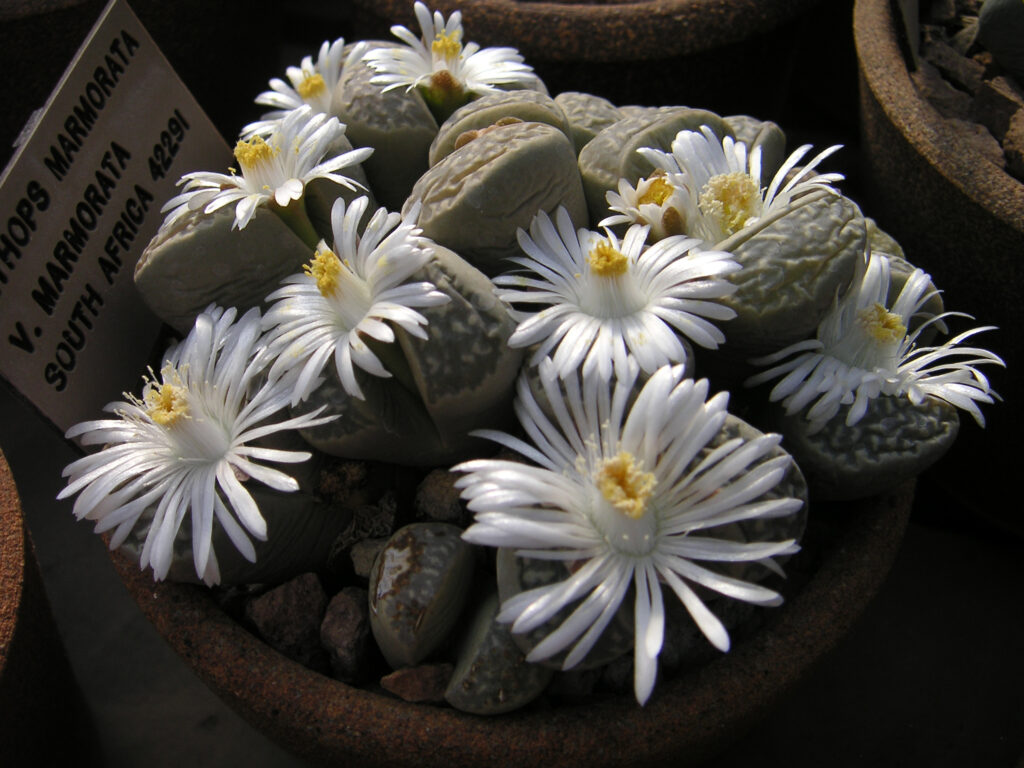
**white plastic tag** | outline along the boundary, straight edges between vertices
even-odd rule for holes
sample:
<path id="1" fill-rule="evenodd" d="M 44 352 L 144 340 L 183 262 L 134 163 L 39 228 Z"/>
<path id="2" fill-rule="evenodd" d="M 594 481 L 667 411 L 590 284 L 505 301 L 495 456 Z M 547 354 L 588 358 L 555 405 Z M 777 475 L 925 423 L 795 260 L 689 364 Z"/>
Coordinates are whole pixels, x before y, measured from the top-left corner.
<path id="1" fill-rule="evenodd" d="M 77 422 L 100 417 L 100 409 L 126 390 L 138 390 L 161 325 L 139 298 L 133 286 L 134 265 L 162 221 L 161 205 L 176 193 L 176 182 L 187 171 L 223 168 L 230 164 L 231 151 L 124 0 L 111 0 L 0 178 L 0 373 L 62 432 Z"/>

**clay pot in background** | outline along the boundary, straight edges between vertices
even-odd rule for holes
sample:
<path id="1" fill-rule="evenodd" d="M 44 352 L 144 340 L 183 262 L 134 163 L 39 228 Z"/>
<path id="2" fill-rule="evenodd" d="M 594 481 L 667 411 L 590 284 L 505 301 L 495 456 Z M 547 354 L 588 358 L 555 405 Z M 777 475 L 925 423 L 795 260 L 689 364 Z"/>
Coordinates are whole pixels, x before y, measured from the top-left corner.
<path id="1" fill-rule="evenodd" d="M 29 535 L 25 526 L 16 486 L 5 458 L 0 451 L 0 756 L 6 766 L 74 764 L 87 766 L 97 764 L 98 749 L 90 717 L 68 662 L 52 616 Z"/>
<path id="2" fill-rule="evenodd" d="M 1024 360 L 1020 330 L 1024 317 L 1019 293 L 1024 283 L 1024 185 L 981 157 L 961 141 L 949 123 L 920 95 L 910 76 L 904 54 L 904 33 L 893 14 L 894 4 L 887 0 L 856 0 L 854 22 L 855 41 L 859 64 L 864 209 L 901 243 L 909 260 L 934 275 L 948 309 L 972 313 L 978 321 L 953 321 L 955 332 L 976 325 L 996 325 L 1000 330 L 979 335 L 971 341 L 996 351 L 1007 363 L 1006 371 L 989 366 L 984 370 L 1005 402 L 983 407 L 989 425 L 981 430 L 964 414 L 961 432 L 949 455 L 934 470 L 924 475 L 921 482 L 1005 527 L 1024 534 L 1024 523 L 1017 510 L 1004 502 L 1017 469 L 1017 428 L 1022 422 L 1022 389 L 1016 386 Z"/>

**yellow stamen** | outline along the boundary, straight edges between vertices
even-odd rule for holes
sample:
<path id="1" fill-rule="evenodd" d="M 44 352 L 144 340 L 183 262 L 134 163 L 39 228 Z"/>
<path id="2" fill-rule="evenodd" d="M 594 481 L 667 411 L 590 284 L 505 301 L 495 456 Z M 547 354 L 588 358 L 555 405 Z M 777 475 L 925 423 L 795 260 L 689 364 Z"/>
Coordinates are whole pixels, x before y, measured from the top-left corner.
<path id="1" fill-rule="evenodd" d="M 900 341 L 905 336 L 907 328 L 902 324 L 900 316 L 887 310 L 881 303 L 875 303 L 871 306 L 858 311 L 858 322 L 876 342 L 886 344 Z"/>
<path id="2" fill-rule="evenodd" d="M 637 204 L 639 205 L 652 203 L 659 206 L 661 205 L 670 197 L 674 190 L 672 184 L 665 179 L 663 175 L 655 176 L 648 180 L 648 184 L 646 190 L 637 198 Z"/>
<path id="3" fill-rule="evenodd" d="M 247 141 L 238 141 L 234 150 L 234 156 L 241 166 L 243 173 L 261 163 L 265 162 L 278 154 L 278 150 L 270 145 L 261 136 L 254 136 Z"/>
<path id="4" fill-rule="evenodd" d="M 462 51 L 462 46 L 460 41 L 461 33 L 461 29 L 457 29 L 450 33 L 441 32 L 436 35 L 431 47 L 433 53 L 442 57 L 449 62 L 458 58 Z"/>
<path id="5" fill-rule="evenodd" d="M 325 297 L 331 297 L 336 293 L 338 286 L 338 279 L 343 267 L 342 262 L 334 252 L 328 249 L 322 249 L 318 248 L 312 260 L 303 267 L 305 273 L 314 279 L 321 294 Z"/>
<path id="6" fill-rule="evenodd" d="M 187 390 L 183 387 L 170 383 L 164 383 L 157 387 L 152 387 L 145 393 L 144 402 L 147 414 L 153 422 L 163 427 L 171 427 L 182 418 L 188 416 L 188 409 Z"/>
<path id="7" fill-rule="evenodd" d="M 627 452 L 621 452 L 615 457 L 604 461 L 596 477 L 597 487 L 605 498 L 620 512 L 631 519 L 640 519 L 645 513 L 647 503 L 657 482 L 654 473 L 643 472 L 636 464 L 633 456 Z"/>
<path id="8" fill-rule="evenodd" d="M 748 174 L 741 172 L 714 175 L 703 188 L 699 203 L 701 211 L 708 215 L 715 217 L 719 222 L 723 231 L 730 235 L 741 229 L 751 217 L 758 215 L 761 201 L 759 183 Z"/>
<path id="9" fill-rule="evenodd" d="M 304 73 L 303 81 L 297 86 L 296 90 L 303 100 L 307 101 L 320 95 L 326 91 L 326 85 L 322 76 L 318 73 Z"/>
<path id="10" fill-rule="evenodd" d="M 602 240 L 588 255 L 588 263 L 591 269 L 596 275 L 604 277 L 614 277 L 625 273 L 628 269 L 628 258 L 614 247 L 606 240 Z"/>

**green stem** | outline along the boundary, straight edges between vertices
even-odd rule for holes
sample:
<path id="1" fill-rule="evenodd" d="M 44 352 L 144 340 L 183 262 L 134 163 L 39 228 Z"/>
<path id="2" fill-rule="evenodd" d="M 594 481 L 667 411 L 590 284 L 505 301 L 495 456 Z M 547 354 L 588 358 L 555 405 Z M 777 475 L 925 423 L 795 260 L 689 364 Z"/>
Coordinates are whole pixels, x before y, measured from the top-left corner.
<path id="1" fill-rule="evenodd" d="M 282 207 L 272 201 L 271 207 L 298 237 L 312 250 L 316 249 L 321 239 L 308 216 L 304 202 L 304 197 L 290 202 L 286 207 Z"/>

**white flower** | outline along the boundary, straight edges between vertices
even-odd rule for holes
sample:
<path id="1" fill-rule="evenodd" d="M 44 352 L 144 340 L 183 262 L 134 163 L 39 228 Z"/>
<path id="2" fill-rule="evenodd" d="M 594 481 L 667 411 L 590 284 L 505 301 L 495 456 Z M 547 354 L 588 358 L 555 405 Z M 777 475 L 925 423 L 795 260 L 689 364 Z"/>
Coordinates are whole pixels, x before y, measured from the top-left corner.
<path id="1" fill-rule="evenodd" d="M 419 37 L 402 25 L 393 26 L 390 31 L 409 47 L 372 49 L 363 60 L 378 73 L 370 82 L 383 86 L 385 91 L 405 86 L 408 91 L 417 86 L 443 93 L 463 91 L 478 94 L 495 90 L 497 85 L 533 85 L 538 81 L 532 69 L 515 49 L 507 47 L 482 49 L 474 42 L 462 43 L 463 31 L 460 11 L 454 11 L 446 22 L 440 11 L 430 12 L 423 2 L 415 2 L 414 9 L 421 31 Z"/>
<path id="2" fill-rule="evenodd" d="M 654 242 L 670 236 L 686 234 L 686 222 L 688 198 L 684 190 L 671 183 L 666 172 L 658 169 L 649 178 L 640 178 L 635 187 L 623 178 L 618 181 L 618 192 L 610 190 L 605 194 L 609 209 L 617 213 L 600 221 L 598 226 L 609 227 L 619 224 L 641 224 L 650 226 L 649 238 Z"/>
<path id="3" fill-rule="evenodd" d="M 359 197 L 346 208 L 343 200 L 336 201 L 332 210 L 333 251 L 322 240 L 305 272 L 285 279 L 285 285 L 270 295 L 267 301 L 277 301 L 264 318 L 264 327 L 270 330 L 271 350 L 278 355 L 270 375 L 301 366 L 292 397 L 293 405 L 308 395 L 319 383 L 318 375 L 332 356 L 339 379 L 349 395 L 364 398 L 356 379 L 354 365 L 381 378 L 392 376 L 367 344 L 367 339 L 388 345 L 396 339 L 391 323 L 419 338 L 426 338 L 427 319 L 412 307 L 429 307 L 446 303 L 450 298 L 429 282 L 407 283 L 408 278 L 430 260 L 430 244 L 414 223 L 418 208 L 405 217 L 379 207 L 360 236 L 357 229 L 369 202 L 366 197 Z"/>
<path id="4" fill-rule="evenodd" d="M 260 93 L 255 100 L 257 104 L 271 107 L 275 109 L 263 115 L 260 121 L 247 125 L 241 133 L 247 137 L 257 133 L 262 134 L 273 127 L 274 122 L 287 116 L 289 112 L 306 104 L 310 105 L 314 113 L 332 114 L 331 106 L 333 96 L 341 77 L 345 62 L 343 57 L 345 42 L 343 38 L 339 38 L 332 43 L 325 41 L 321 44 L 315 64 L 311 56 L 304 56 L 299 67 L 290 66 L 285 69 L 288 82 L 276 77 L 269 81 L 271 90 Z"/>
<path id="5" fill-rule="evenodd" d="M 335 156 L 326 157 L 335 140 L 344 135 L 344 126 L 335 117 L 314 113 L 307 104 L 290 112 L 265 139 L 258 135 L 236 144 L 234 153 L 242 175 L 207 172 L 187 173 L 178 184 L 184 184 L 182 193 L 168 201 L 161 210 L 168 214 L 162 227 L 166 228 L 190 212 L 199 211 L 209 214 L 227 205 L 236 205 L 234 227 L 241 229 L 247 225 L 258 206 L 272 202 L 283 208 L 302 197 L 305 185 L 314 179 L 327 179 L 354 190 L 357 182 L 338 173 L 341 169 L 360 163 L 373 152 L 370 148 L 355 149 Z"/>
<path id="6" fill-rule="evenodd" d="M 519 634 L 542 626 L 562 608 L 580 600 L 574 611 L 527 655 L 528 661 L 542 660 L 571 647 L 563 666 L 570 669 L 585 657 L 620 606 L 631 585 L 635 588 L 634 688 L 637 701 L 645 703 L 653 689 L 664 632 L 663 583 L 675 593 L 709 641 L 724 652 L 729 648 L 728 632 L 691 587 L 693 583 L 732 598 L 761 605 L 778 605 L 783 599 L 773 590 L 718 573 L 695 562 L 758 562 L 778 568 L 769 558 L 798 551 L 795 541 L 741 543 L 705 535 L 701 532 L 738 521 L 791 515 L 803 504 L 799 499 L 764 497 L 783 477 L 792 461 L 787 455 L 771 456 L 781 437 L 766 434 L 748 442 L 736 437 L 710 450 L 705 449 L 726 422 L 727 392 L 707 400 L 708 381 L 683 380 L 681 367 L 664 367 L 653 373 L 629 409 L 637 368 L 612 388 L 592 377 L 564 379 L 564 396 L 554 366 L 548 360 L 540 366 L 541 381 L 557 422 L 549 421 L 521 376 L 515 410 L 533 445 L 499 432 L 480 433 L 525 456 L 539 466 L 502 460 L 471 460 L 453 468 L 466 474 L 456 482 L 476 519 L 463 538 L 478 545 L 515 548 L 519 556 L 565 561 L 573 574 L 563 581 L 523 592 L 504 602 L 497 617 Z"/>
<path id="7" fill-rule="evenodd" d="M 880 395 L 905 396 L 917 406 L 928 397 L 938 398 L 969 412 L 980 425 L 985 422 L 976 402 L 992 403 L 994 395 L 985 376 L 975 366 L 983 363 L 1005 365 L 998 356 L 982 348 L 957 346 L 966 339 L 993 326 L 971 329 L 937 346 L 916 346 L 917 337 L 924 329 L 952 316 L 970 316 L 952 312 L 930 317 L 909 335 L 908 327 L 931 296 L 929 275 L 917 268 L 909 277 L 894 302 L 889 307 L 890 261 L 884 254 L 872 253 L 842 300 L 837 299 L 830 313 L 821 321 L 815 339 L 796 343 L 774 354 L 751 362 L 772 367 L 745 382 L 750 387 L 783 376 L 770 393 L 770 401 L 782 400 L 788 414 L 799 412 L 813 402 L 806 414 L 812 433 L 819 430 L 847 405 L 846 425 L 854 425 L 863 417 L 870 400 Z"/>
<path id="8" fill-rule="evenodd" d="M 818 189 L 836 193 L 830 184 L 843 178 L 841 174 L 833 173 L 814 175 L 814 169 L 841 146 L 832 146 L 822 151 L 787 181 L 786 177 L 811 149 L 810 145 L 801 146 L 787 158 L 766 189 L 761 188 L 761 149 L 758 145 L 748 154 L 745 143 L 726 137 L 720 141 L 708 126 L 702 126 L 700 132 L 680 131 L 673 141 L 670 154 L 653 148 L 637 150 L 657 168 L 667 173 L 669 182 L 676 188 L 685 192 L 685 233 L 712 245 L 718 244 L 745 227 L 784 209 L 797 198 Z"/>
<path id="9" fill-rule="evenodd" d="M 292 477 L 261 462 L 292 463 L 306 461 L 310 453 L 255 447 L 253 441 L 284 430 L 312 427 L 330 420 L 313 413 L 268 424 L 268 419 L 287 405 L 292 383 L 286 379 L 263 381 L 259 376 L 270 360 L 260 335 L 260 312 L 253 308 L 235 323 L 236 311 L 211 307 L 199 315 L 189 336 L 166 357 L 159 380 L 147 379 L 140 399 L 126 393 L 127 402 L 115 402 L 106 407 L 117 419 L 83 422 L 67 431 L 67 438 L 80 437 L 84 445 L 105 445 L 102 450 L 71 463 L 63 472 L 69 483 L 58 496 L 59 500 L 78 493 L 73 509 L 75 516 L 97 521 L 97 532 L 116 529 L 110 543 L 112 549 L 121 545 L 144 512 L 155 510 L 140 558 L 142 567 L 151 566 L 156 580 L 164 579 L 171 564 L 174 541 L 186 516 L 190 516 L 195 572 L 210 585 L 220 579 L 216 555 L 212 547 L 212 530 L 215 518 L 238 550 L 252 562 L 257 557 L 249 536 L 265 541 L 268 529 L 258 507 L 242 481 L 252 479 L 280 491 L 297 491 L 298 485 Z"/>
<path id="10" fill-rule="evenodd" d="M 508 345 L 518 347 L 540 344 L 531 361 L 534 365 L 554 350 L 554 363 L 560 374 L 566 377 L 582 364 L 584 376 L 598 375 L 607 382 L 614 372 L 625 372 L 627 357 L 633 356 L 647 374 L 664 364 L 685 361 L 686 353 L 679 334 L 706 348 L 714 349 L 726 339 L 720 330 L 705 318 L 729 321 L 736 312 L 714 301 L 732 293 L 736 286 L 721 277 L 741 268 L 727 253 L 712 251 L 695 252 L 696 240 L 675 235 L 646 248 L 647 226 L 631 226 L 620 243 L 613 233 L 600 234 L 583 228 L 576 231 L 564 206 L 556 212 L 557 227 L 543 211 L 534 218 L 528 234 L 520 229 L 517 238 L 526 256 L 511 259 L 529 272 L 495 277 L 501 298 L 511 303 L 540 304 L 546 307 L 535 314 L 513 311 L 513 317 L 520 322 Z"/>

